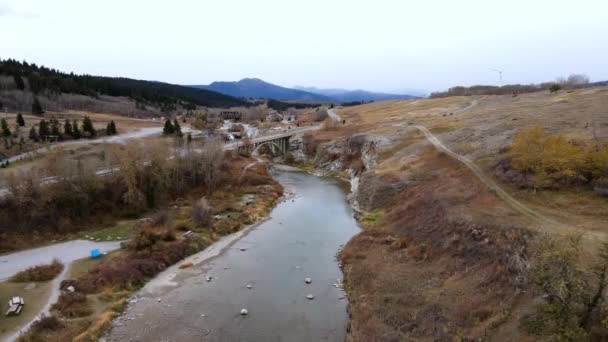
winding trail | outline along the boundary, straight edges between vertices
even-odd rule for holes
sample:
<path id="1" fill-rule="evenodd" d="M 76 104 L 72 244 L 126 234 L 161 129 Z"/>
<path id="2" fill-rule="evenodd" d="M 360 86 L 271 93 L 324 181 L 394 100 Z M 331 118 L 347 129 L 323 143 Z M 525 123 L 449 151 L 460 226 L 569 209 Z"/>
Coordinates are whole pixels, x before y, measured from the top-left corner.
<path id="1" fill-rule="evenodd" d="M 509 194 L 490 178 L 475 164 L 469 159 L 454 152 L 446 146 L 424 126 L 418 125 L 410 125 L 423 133 L 428 141 L 437 149 L 445 153 L 451 157 L 459 161 L 472 171 L 478 179 L 500 198 L 503 200 L 515 210 L 532 219 L 543 223 L 554 224 L 560 224 L 555 221 L 545 217 L 522 203 Z"/>

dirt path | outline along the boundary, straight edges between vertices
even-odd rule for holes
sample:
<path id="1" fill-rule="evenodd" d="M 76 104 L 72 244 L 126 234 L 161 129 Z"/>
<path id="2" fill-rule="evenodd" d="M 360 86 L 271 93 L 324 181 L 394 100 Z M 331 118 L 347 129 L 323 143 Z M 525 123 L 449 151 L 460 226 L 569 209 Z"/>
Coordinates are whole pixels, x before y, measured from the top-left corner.
<path id="1" fill-rule="evenodd" d="M 484 185 L 485 185 L 500 198 L 509 204 L 513 209 L 534 220 L 541 221 L 544 223 L 556 224 L 556 222 L 543 216 L 520 202 L 509 194 L 495 182 L 483 173 L 483 172 L 478 166 L 468 159 L 463 156 L 457 154 L 451 150 L 446 146 L 424 126 L 418 125 L 413 125 L 410 127 L 414 127 L 423 133 L 428 141 L 436 148 L 462 163 L 474 173 Z"/>
<path id="2" fill-rule="evenodd" d="M 542 214 L 516 199 L 506 191 L 498 184 L 483 172 L 483 170 L 473 162 L 465 157 L 458 154 L 453 151 L 445 145 L 423 125 L 402 123 L 401 125 L 406 125 L 417 129 L 424 134 L 425 138 L 438 150 L 443 152 L 465 165 L 480 181 L 514 210 L 520 213 L 529 219 L 541 229 L 565 234 L 576 232 L 576 227 L 565 224 Z M 596 231 L 585 231 L 585 237 L 589 240 L 597 242 L 600 239 L 605 241 L 608 237 L 605 233 Z M 451 112 L 455 114 L 469 110 L 478 105 L 482 98 L 474 100 L 467 106 Z M 406 109 L 384 112 L 384 114 L 390 114 L 398 112 L 405 113 Z"/>
<path id="3" fill-rule="evenodd" d="M 335 122 L 339 122 L 343 120 L 342 119 L 337 113 L 334 108 L 332 108 L 328 110 L 328 114 Z"/>
<path id="4" fill-rule="evenodd" d="M 505 202 L 514 210 L 520 213 L 534 222 L 543 230 L 556 232 L 562 234 L 570 234 L 576 232 L 576 227 L 559 222 L 551 218 L 545 216 L 516 199 L 507 192 L 493 180 L 489 177 L 474 163 L 470 160 L 454 152 L 446 146 L 424 126 L 418 125 L 410 125 L 423 133 L 428 141 L 437 149 L 445 153 L 465 165 L 468 169 L 472 171 L 476 177 L 494 193 Z M 595 231 L 584 231 L 584 236 L 588 242 L 595 244 L 599 241 L 605 241 L 608 237 L 606 233 Z"/>

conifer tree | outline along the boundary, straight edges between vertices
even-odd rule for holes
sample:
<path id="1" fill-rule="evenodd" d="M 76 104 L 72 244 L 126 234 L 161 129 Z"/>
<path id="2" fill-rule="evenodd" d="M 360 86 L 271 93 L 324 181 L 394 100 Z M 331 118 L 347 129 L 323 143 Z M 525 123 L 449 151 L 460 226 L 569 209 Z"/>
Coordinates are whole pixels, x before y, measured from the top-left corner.
<path id="1" fill-rule="evenodd" d="M 20 113 L 18 113 L 16 120 L 17 124 L 22 127 L 25 126 L 25 121 L 22 114 Z"/>
<path id="2" fill-rule="evenodd" d="M 106 135 L 108 135 L 108 136 L 117 134 L 117 131 L 116 126 L 114 121 L 113 120 L 109 122 L 106 127 Z"/>
<path id="3" fill-rule="evenodd" d="M 82 136 L 81 129 L 80 131 L 79 125 L 77 120 L 73 120 L 72 125 L 72 130 L 73 132 L 72 137 L 77 140 L 81 138 Z"/>
<path id="4" fill-rule="evenodd" d="M 181 127 L 177 119 L 175 119 L 173 123 L 174 130 L 174 134 L 179 137 L 182 137 L 183 135 L 181 129 Z"/>
<path id="5" fill-rule="evenodd" d="M 11 136 L 11 132 L 7 122 L 4 118 L 0 120 L 0 127 L 2 132 L 2 136 L 6 137 L 10 137 Z"/>
<path id="6" fill-rule="evenodd" d="M 39 124 L 39 129 L 38 133 L 39 139 L 44 140 L 46 140 L 46 138 L 50 133 L 48 124 L 45 120 L 41 120 Z"/>
<path id="7" fill-rule="evenodd" d="M 25 84 L 22 77 L 19 75 L 14 75 L 13 77 L 16 85 L 19 90 L 24 90 L 25 88 Z"/>
<path id="8" fill-rule="evenodd" d="M 170 135 L 174 133 L 175 132 L 173 124 L 172 124 L 170 119 L 167 119 L 165 122 L 163 130 L 163 135 Z"/>
<path id="9" fill-rule="evenodd" d="M 32 114 L 37 115 L 39 116 L 43 114 L 44 112 L 38 98 L 34 97 L 34 99 L 32 105 Z"/>
<path id="10" fill-rule="evenodd" d="M 50 121 L 51 131 L 51 135 L 56 136 L 54 137 L 59 137 L 61 136 L 60 129 L 60 125 L 58 120 L 54 118 L 53 117 Z"/>
<path id="11" fill-rule="evenodd" d="M 64 123 L 64 135 L 65 135 L 69 137 L 73 137 L 74 134 L 71 123 L 70 122 L 67 118 Z"/>
<path id="12" fill-rule="evenodd" d="M 94 128 L 93 124 L 91 120 L 88 116 L 85 116 L 83 120 L 82 129 L 83 133 L 89 134 L 87 135 L 90 137 L 94 137 L 96 136 L 96 132 Z"/>
<path id="13" fill-rule="evenodd" d="M 29 132 L 29 139 L 33 141 L 38 142 L 39 140 L 38 133 L 36 131 L 35 126 L 32 126 Z"/>

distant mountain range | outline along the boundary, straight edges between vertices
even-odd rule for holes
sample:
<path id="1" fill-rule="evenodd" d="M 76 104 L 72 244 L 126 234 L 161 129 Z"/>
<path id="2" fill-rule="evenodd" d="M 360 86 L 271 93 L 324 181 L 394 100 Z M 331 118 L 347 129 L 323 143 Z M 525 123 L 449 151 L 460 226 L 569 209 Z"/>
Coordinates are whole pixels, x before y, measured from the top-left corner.
<path id="1" fill-rule="evenodd" d="M 268 98 L 278 100 L 294 100 L 305 101 L 328 102 L 333 100 L 326 96 L 295 89 L 287 88 L 272 84 L 256 78 L 246 78 L 236 82 L 214 82 L 208 85 L 193 85 L 192 87 L 209 90 L 236 97 L 247 98 Z"/>
<path id="2" fill-rule="evenodd" d="M 293 88 L 300 90 L 329 97 L 337 101 L 342 102 L 365 101 L 375 101 L 399 99 L 408 99 L 418 97 L 413 95 L 405 94 L 394 94 L 374 92 L 363 90 L 349 90 L 336 88 L 330 89 L 324 89 L 313 87 L 297 86 Z"/>
<path id="3" fill-rule="evenodd" d="M 379 93 L 362 90 L 328 89 L 322 89 L 314 87 L 300 87 L 288 88 L 272 84 L 256 78 L 246 78 L 236 82 L 214 82 L 208 85 L 192 85 L 192 87 L 220 92 L 227 95 L 244 98 L 268 98 L 278 100 L 292 100 L 318 102 L 341 102 L 364 101 L 375 101 L 395 99 L 407 99 L 417 97 L 412 95 L 406 95 Z"/>

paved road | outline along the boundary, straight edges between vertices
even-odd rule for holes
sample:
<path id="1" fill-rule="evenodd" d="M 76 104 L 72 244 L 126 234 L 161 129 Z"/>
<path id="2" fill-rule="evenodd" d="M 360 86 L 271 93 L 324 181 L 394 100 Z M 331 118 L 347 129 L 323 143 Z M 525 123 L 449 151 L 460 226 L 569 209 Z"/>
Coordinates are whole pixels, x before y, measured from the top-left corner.
<path id="1" fill-rule="evenodd" d="M 27 152 L 8 158 L 8 161 L 12 163 L 16 161 L 33 157 L 38 154 L 42 154 L 65 146 L 82 145 L 104 143 L 123 143 L 130 139 L 139 138 L 161 134 L 162 132 L 162 127 L 149 127 L 126 133 L 108 137 L 104 137 L 96 139 L 86 140 L 88 139 L 74 140 L 56 143 L 33 151 Z"/>

